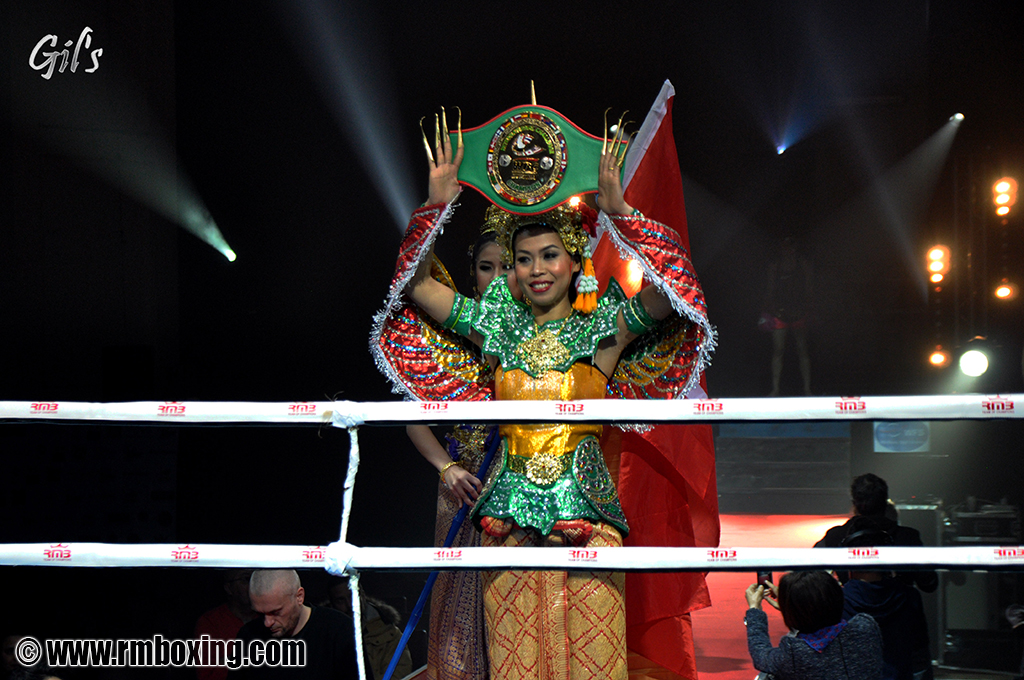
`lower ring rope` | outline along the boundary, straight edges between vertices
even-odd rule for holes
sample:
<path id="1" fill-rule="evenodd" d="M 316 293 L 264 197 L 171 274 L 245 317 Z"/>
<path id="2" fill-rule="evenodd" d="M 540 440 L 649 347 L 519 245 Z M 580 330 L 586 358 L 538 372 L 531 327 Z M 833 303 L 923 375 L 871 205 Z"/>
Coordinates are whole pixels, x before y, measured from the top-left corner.
<path id="1" fill-rule="evenodd" d="M 654 547 L 574 548 L 549 547 L 541 550 L 529 547 L 484 548 L 417 548 L 361 547 L 339 542 L 326 546 L 295 546 L 199 544 L 122 544 L 72 543 L 0 544 L 0 566 L 269 568 L 278 569 L 324 568 L 334 575 L 345 576 L 367 570 L 396 570 L 417 571 L 529 569 L 533 570 L 684 571 L 753 571 L 760 567 L 778 571 L 813 568 L 918 570 L 922 568 L 954 570 L 1024 571 L 1024 546 L 995 545 L 987 546 L 834 548 L 782 548 L 742 547 L 696 548 Z"/>

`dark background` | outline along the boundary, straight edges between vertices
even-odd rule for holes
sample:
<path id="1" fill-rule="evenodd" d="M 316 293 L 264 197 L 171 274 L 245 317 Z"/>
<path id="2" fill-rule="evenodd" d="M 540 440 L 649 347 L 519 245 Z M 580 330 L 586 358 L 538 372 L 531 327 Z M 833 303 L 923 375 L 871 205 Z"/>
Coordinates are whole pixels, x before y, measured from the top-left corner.
<path id="1" fill-rule="evenodd" d="M 810 334 L 814 392 L 825 395 L 1021 391 L 1021 305 L 989 303 L 989 285 L 1006 274 L 1022 283 L 1020 217 L 1001 228 L 990 216 L 991 180 L 1021 171 L 1024 112 L 1024 7 L 1018 2 L 838 1 L 509 5 L 489 3 L 333 3 L 318 23 L 335 42 L 294 27 L 305 3 L 93 0 L 79 2 L 0 0 L 0 329 L 0 400 L 385 400 L 394 398 L 366 351 L 370 320 L 386 293 L 405 215 L 426 197 L 417 120 L 441 107 L 461 107 L 466 128 L 527 101 L 532 78 L 540 101 L 597 134 L 605 108 L 629 109 L 640 121 L 666 78 L 676 86 L 674 125 L 687 198 L 692 252 L 721 341 L 707 379 L 711 396 L 763 396 L 770 388 L 770 339 L 756 329 L 768 263 L 781 237 L 792 235 L 815 268 L 815 303 Z M 0 424 L 0 541 L 324 544 L 337 537 L 348 439 L 333 429 L 84 427 Z M 153 570 L 4 569 L 0 627 L 22 631 L 120 623 L 185 633 L 199 611 L 217 603 L 217 575 Z M 1024 502 L 1018 460 L 1021 428 L 1014 422 L 936 424 L 932 456 L 873 455 L 869 423 L 853 425 L 852 472 L 874 471 L 889 479 L 893 497 L 988 498 Z M 349 540 L 362 545 L 425 545 L 432 539 L 435 477 L 398 429 L 361 430 L 363 458 Z M 966 115 L 948 156 L 932 163 L 938 180 L 915 211 L 886 174 L 960 111 Z M 926 369 L 924 356 L 938 342 L 955 347 L 976 335 L 986 335 L 1003 349 L 985 384 L 953 384 L 952 373 Z M 66 71 L 46 80 L 27 65 L 31 49 L 44 34 L 74 41 L 86 25 L 103 51 L 97 72 Z M 170 219 L 153 196 L 186 197 L 191 186 L 239 258 L 233 263 Z M 954 243 L 954 224 L 965 247 L 954 253 L 954 284 L 940 301 L 922 285 L 923 250 L 936 241 Z M 457 274 L 485 203 L 468 191 L 439 251 Z M 370 577 L 369 589 L 414 598 L 418 576 Z M 783 394 L 798 394 L 796 355 L 787 355 Z M 797 137 L 781 157 L 775 150 L 782 128 Z M 363 93 L 364 107 L 345 106 Z"/>

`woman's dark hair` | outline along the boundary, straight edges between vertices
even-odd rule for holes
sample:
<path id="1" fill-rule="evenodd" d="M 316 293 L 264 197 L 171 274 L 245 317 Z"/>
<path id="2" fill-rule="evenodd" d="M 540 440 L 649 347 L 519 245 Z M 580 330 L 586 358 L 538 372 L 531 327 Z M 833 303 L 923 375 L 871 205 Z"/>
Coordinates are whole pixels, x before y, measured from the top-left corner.
<path id="1" fill-rule="evenodd" d="M 811 633 L 836 624 L 842 619 L 844 599 L 842 588 L 836 579 L 827 572 L 815 570 L 791 572 L 783 576 L 779 584 L 779 605 L 784 621 L 789 628 L 805 633 Z"/>
<path id="2" fill-rule="evenodd" d="M 471 272 L 475 277 L 475 271 L 476 263 L 480 255 L 481 250 L 487 245 L 491 243 L 497 243 L 497 237 L 495 232 L 489 231 L 480 235 L 470 250 L 469 254 L 471 261 Z"/>
<path id="3" fill-rule="evenodd" d="M 851 485 L 851 498 L 856 514 L 861 515 L 884 515 L 888 500 L 888 489 L 886 481 L 871 473 L 866 473 L 855 478 Z"/>
<path id="4" fill-rule="evenodd" d="M 468 290 L 475 291 L 477 283 L 476 274 L 477 262 L 484 247 L 491 243 L 498 243 L 495 231 L 489 231 L 481 234 L 468 252 L 470 259 L 469 281 Z M 481 294 L 483 291 L 476 291 Z"/>

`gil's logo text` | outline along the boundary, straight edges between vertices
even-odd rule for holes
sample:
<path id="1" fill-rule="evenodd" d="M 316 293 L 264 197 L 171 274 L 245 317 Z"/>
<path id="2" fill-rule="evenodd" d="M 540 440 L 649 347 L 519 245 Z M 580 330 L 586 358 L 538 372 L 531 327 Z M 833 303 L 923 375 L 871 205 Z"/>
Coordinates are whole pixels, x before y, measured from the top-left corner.
<path id="1" fill-rule="evenodd" d="M 61 50 L 56 49 L 59 42 L 58 36 L 54 34 L 45 35 L 38 41 L 29 56 L 29 64 L 32 69 L 39 71 L 42 78 L 48 80 L 52 77 L 55 67 L 59 73 L 64 73 L 70 63 L 70 72 L 74 73 L 78 69 L 80 57 L 85 58 L 82 49 L 89 50 L 92 43 L 92 29 L 86 26 L 79 36 L 77 41 L 67 40 Z M 91 51 L 88 55 L 91 59 L 92 66 L 83 70 L 87 73 L 95 73 L 99 67 L 99 58 L 103 53 L 103 48 L 98 48 Z M 48 47 L 53 51 L 40 51 Z"/>

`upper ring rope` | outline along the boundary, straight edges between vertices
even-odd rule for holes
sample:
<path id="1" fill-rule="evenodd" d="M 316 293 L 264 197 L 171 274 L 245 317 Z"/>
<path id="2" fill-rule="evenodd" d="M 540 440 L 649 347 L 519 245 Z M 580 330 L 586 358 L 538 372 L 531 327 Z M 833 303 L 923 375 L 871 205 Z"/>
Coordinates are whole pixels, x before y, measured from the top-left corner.
<path id="1" fill-rule="evenodd" d="M 172 426 L 207 424 L 261 424 L 319 426 L 329 422 L 340 427 L 418 423 L 499 423 L 596 422 L 619 424 L 747 421 L 1016 419 L 1024 417 L 1024 394 L 994 395 L 950 395 L 843 397 L 746 398 L 659 400 L 522 401 L 482 402 L 351 402 L 144 402 L 110 403 L 0 401 L 0 421 L 48 421 L 145 423 Z"/>

